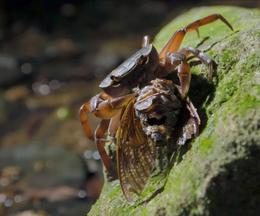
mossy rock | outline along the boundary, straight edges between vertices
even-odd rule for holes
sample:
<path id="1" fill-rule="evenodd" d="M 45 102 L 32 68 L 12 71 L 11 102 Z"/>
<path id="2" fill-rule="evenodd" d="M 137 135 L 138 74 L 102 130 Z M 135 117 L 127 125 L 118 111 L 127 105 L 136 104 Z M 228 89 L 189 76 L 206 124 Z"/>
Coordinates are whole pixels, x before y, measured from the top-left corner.
<path id="1" fill-rule="evenodd" d="M 195 20 L 213 13 L 220 13 L 234 26 L 234 32 L 230 31 L 222 22 L 218 21 L 200 28 L 200 38 L 194 33 L 188 33 L 182 46 L 189 46 L 196 47 L 205 37 L 209 37 L 199 48 L 206 51 L 217 64 L 214 82 L 214 88 L 209 88 L 205 79 L 207 68 L 202 64 L 192 67 L 193 76 L 190 97 L 197 106 L 204 121 L 203 129 L 199 136 L 192 142 L 192 146 L 179 163 L 175 164 L 165 179 L 166 183 L 163 189 L 146 202 L 130 204 L 124 198 L 118 181 L 106 182 L 100 197 L 89 213 L 91 215 L 183 215 L 258 215 L 260 206 L 260 90 L 260 11 L 256 9 L 247 9 L 236 7 L 202 7 L 193 9 L 175 19 L 164 28 L 155 38 L 155 46 L 160 50 L 175 30 L 186 25 Z"/>

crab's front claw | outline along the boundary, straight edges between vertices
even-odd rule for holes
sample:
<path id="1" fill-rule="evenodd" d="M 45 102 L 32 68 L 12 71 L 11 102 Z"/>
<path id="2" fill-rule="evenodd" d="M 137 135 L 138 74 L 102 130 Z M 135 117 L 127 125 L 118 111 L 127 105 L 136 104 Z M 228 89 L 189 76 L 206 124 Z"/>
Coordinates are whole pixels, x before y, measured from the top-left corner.
<path id="1" fill-rule="evenodd" d="M 112 98 L 107 94 L 103 92 L 93 97 L 87 102 L 82 105 L 80 109 L 80 120 L 85 133 L 88 138 L 95 141 L 97 145 L 97 148 L 104 165 L 106 169 L 111 175 L 115 175 L 115 171 L 112 165 L 112 162 L 110 158 L 107 154 L 104 147 L 106 140 L 106 133 L 109 132 L 114 135 L 119 125 L 121 109 L 128 103 L 130 99 L 132 99 L 134 95 L 132 94 L 116 98 Z M 94 133 L 91 127 L 88 117 L 89 112 L 102 120 L 96 129 Z"/>
<path id="2" fill-rule="evenodd" d="M 93 132 L 90 125 L 88 118 L 89 117 L 85 114 L 90 112 L 90 102 L 92 101 L 89 101 L 85 103 L 81 106 L 79 114 L 80 120 L 84 131 L 86 135 L 90 140 L 94 140 L 94 137 Z"/>

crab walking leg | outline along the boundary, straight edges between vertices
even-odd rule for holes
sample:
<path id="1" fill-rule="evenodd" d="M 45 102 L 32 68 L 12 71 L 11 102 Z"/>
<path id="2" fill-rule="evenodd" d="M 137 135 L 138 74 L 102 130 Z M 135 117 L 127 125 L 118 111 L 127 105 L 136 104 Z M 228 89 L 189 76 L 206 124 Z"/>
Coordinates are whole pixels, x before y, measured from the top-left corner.
<path id="1" fill-rule="evenodd" d="M 167 74 L 161 74 L 164 76 L 176 69 L 177 66 L 182 62 L 186 61 L 186 55 L 178 52 L 174 52 L 176 53 L 167 53 L 166 58 L 165 57 L 164 62 L 161 62 L 161 66 L 162 64 Z"/>
<path id="2" fill-rule="evenodd" d="M 191 54 L 196 57 L 203 63 L 209 67 L 208 78 L 209 82 L 212 82 L 213 72 L 213 65 L 214 63 L 212 59 L 207 55 L 203 52 L 198 49 L 190 47 L 186 47 L 188 48 L 184 48 L 179 51 L 181 53 L 185 55 L 185 56 L 189 56 L 187 55 Z"/>
<path id="3" fill-rule="evenodd" d="M 165 57 L 168 52 L 176 52 L 179 48 L 181 44 L 186 33 L 194 30 L 198 32 L 198 28 L 201 26 L 208 24 L 215 21 L 219 19 L 223 22 L 232 30 L 233 30 L 232 26 L 231 25 L 222 15 L 218 14 L 213 14 L 195 21 L 189 24 L 185 27 L 175 32 L 174 34 L 168 42 L 161 51 L 159 55 L 160 60 L 161 59 L 165 58 Z"/>
<path id="4" fill-rule="evenodd" d="M 115 173 L 113 170 L 112 162 L 110 158 L 107 154 L 104 147 L 106 142 L 105 135 L 107 131 L 110 121 L 111 120 L 102 120 L 98 126 L 95 131 L 95 140 L 97 147 L 99 153 L 103 163 L 106 169 L 109 173 L 113 174 Z"/>
<path id="5" fill-rule="evenodd" d="M 182 49 L 181 48 L 180 53 L 182 53 L 188 57 L 189 54 L 191 54 L 200 60 L 203 64 L 207 65 L 209 69 L 208 74 L 208 79 L 211 83 L 212 79 L 213 73 L 213 65 L 214 63 L 210 57 L 206 54 L 198 49 L 191 47 L 187 47 Z"/>
<path id="6" fill-rule="evenodd" d="M 85 103 L 81 106 L 79 114 L 81 123 L 84 131 L 86 135 L 90 140 L 94 140 L 94 137 L 92 129 L 90 125 L 89 120 L 87 114 L 88 113 L 90 112 L 91 113 L 95 112 L 95 110 L 97 107 L 99 102 L 102 101 L 107 100 L 111 97 L 105 93 L 101 92 L 103 93 L 98 94 L 90 99 L 89 101 Z"/>
<path id="7" fill-rule="evenodd" d="M 180 88 L 181 86 L 180 92 L 181 90 L 181 95 L 183 99 L 186 98 L 187 95 L 189 90 L 191 77 L 190 67 L 188 63 L 186 61 L 182 61 L 178 68 L 178 76 L 180 83 Z"/>
<path id="8" fill-rule="evenodd" d="M 134 96 L 134 94 L 129 94 L 127 95 L 115 98 L 108 99 L 103 101 L 99 103 L 93 113 L 96 117 L 98 117 L 102 119 L 109 119 L 115 116 L 123 107 L 127 105 L 127 104 Z"/>

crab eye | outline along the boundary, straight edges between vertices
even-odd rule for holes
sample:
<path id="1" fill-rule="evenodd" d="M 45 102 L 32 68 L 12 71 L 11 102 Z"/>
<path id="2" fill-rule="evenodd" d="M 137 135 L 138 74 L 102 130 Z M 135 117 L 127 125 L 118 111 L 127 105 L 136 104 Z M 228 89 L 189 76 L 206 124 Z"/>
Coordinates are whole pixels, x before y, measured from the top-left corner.
<path id="1" fill-rule="evenodd" d="M 140 60 L 139 64 L 143 64 L 141 65 L 146 64 L 149 62 L 149 56 L 143 56 Z"/>
<path id="2" fill-rule="evenodd" d="M 118 87 L 120 84 L 120 80 L 116 77 L 112 75 L 111 77 L 110 77 L 113 82 L 112 85 L 114 87 Z"/>
<path id="3" fill-rule="evenodd" d="M 118 78 L 116 76 L 112 75 L 111 74 L 110 79 L 114 81 L 118 81 Z"/>

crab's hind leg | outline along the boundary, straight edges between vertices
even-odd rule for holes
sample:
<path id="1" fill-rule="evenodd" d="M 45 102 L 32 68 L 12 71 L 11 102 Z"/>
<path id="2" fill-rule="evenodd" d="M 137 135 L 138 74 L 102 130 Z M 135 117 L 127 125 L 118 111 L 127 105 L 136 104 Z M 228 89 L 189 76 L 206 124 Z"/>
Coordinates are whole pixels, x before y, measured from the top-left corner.
<path id="1" fill-rule="evenodd" d="M 226 24 L 232 31 L 233 29 L 231 25 L 222 15 L 218 14 L 213 14 L 195 21 L 189 24 L 185 27 L 175 32 L 174 34 L 168 42 L 161 51 L 159 55 L 160 60 L 161 59 L 165 58 L 166 54 L 169 52 L 176 52 L 179 48 L 181 44 L 186 33 L 194 30 L 198 32 L 198 28 L 201 26 L 208 24 L 215 21 L 219 19 L 220 20 Z"/>
<path id="2" fill-rule="evenodd" d="M 87 102 L 82 105 L 80 109 L 79 114 L 80 120 L 84 131 L 86 135 L 90 140 L 94 140 L 94 135 L 90 124 L 89 119 L 87 114 L 90 113 L 94 113 L 92 114 L 96 115 L 96 110 L 100 103 L 104 102 L 102 101 L 107 101 L 111 98 L 110 96 L 103 92 L 100 92 L 102 93 L 96 95 L 93 97 Z"/>
<path id="3" fill-rule="evenodd" d="M 188 57 L 188 55 L 192 54 L 194 56 L 198 58 L 203 64 L 207 65 L 209 69 L 208 74 L 208 81 L 211 82 L 212 82 L 213 73 L 214 67 L 214 61 L 206 54 L 198 49 L 190 47 L 188 47 L 180 50 L 180 54 L 181 53 Z"/>
<path id="4" fill-rule="evenodd" d="M 121 113 L 121 109 L 135 96 L 132 94 L 116 98 L 112 98 L 108 95 L 104 93 L 100 93 L 92 98 L 87 103 L 83 104 L 80 110 L 80 117 L 81 123 L 86 134 L 89 139 L 93 140 L 95 139 L 99 153 L 105 166 L 108 171 L 112 170 L 111 162 L 109 157 L 106 153 L 104 147 L 105 141 L 104 137 L 106 132 L 108 131 L 110 119 L 113 119 L 114 124 L 112 131 L 117 129 L 119 123 L 114 122 L 115 117 L 118 119 L 118 115 Z M 95 132 L 95 136 L 93 133 L 88 119 L 88 113 L 91 113 L 102 120 Z"/>

